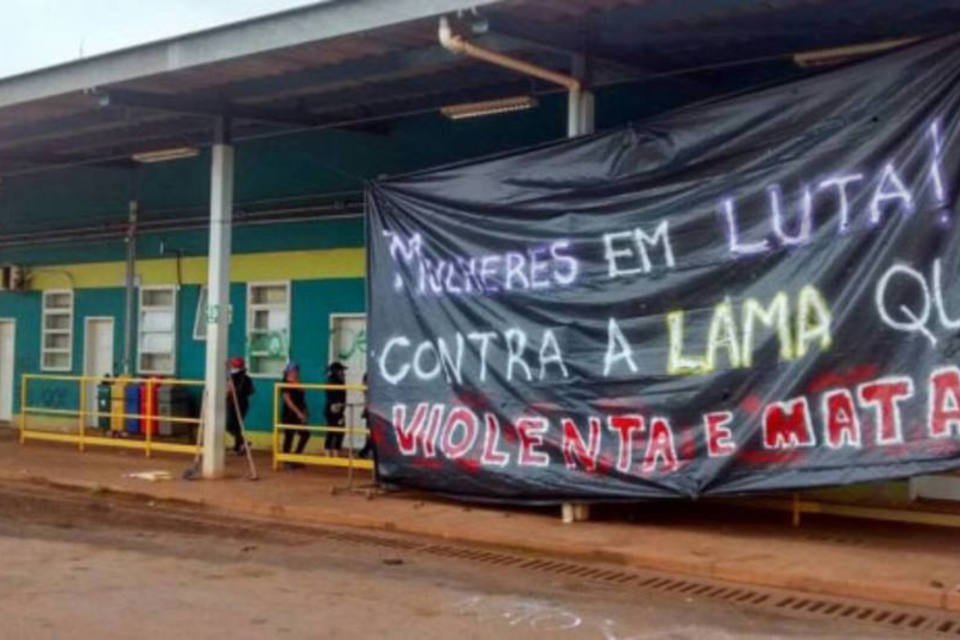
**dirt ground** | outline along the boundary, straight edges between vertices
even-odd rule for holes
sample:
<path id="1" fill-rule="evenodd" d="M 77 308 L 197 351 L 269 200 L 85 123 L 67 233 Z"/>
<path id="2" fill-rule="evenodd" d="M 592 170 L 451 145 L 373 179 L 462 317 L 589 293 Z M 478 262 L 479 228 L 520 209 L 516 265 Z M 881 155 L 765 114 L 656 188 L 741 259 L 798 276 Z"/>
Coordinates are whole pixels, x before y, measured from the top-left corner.
<path id="1" fill-rule="evenodd" d="M 76 638 L 180 638 L 192 640 L 211 638 L 592 638 L 603 640 L 652 639 L 813 638 L 878 638 L 880 629 L 787 618 L 680 596 L 672 597 L 456 559 L 430 557 L 390 546 L 391 535 L 381 547 L 330 538 L 305 528 L 273 527 L 264 522 L 232 520 L 144 501 L 97 493 L 79 493 L 16 483 L 0 483 L 0 618 L 4 627 L 0 636 L 12 640 Z"/>

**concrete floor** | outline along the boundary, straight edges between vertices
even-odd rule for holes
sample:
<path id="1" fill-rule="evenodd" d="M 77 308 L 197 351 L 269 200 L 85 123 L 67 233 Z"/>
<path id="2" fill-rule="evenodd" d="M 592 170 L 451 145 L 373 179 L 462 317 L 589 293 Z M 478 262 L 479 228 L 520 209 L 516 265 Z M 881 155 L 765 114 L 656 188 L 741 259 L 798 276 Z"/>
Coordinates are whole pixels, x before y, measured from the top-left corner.
<path id="1" fill-rule="evenodd" d="M 266 459 L 260 461 L 262 480 L 246 482 L 244 460 L 230 458 L 230 479 L 212 482 L 184 482 L 178 478 L 190 462 L 186 457 L 147 459 L 135 451 L 91 450 L 81 454 L 69 446 L 32 443 L 22 446 L 9 439 L 0 441 L 0 479 L 18 479 L 141 494 L 269 520 L 367 528 L 545 553 L 568 558 L 600 558 L 620 565 L 806 592 L 960 611 L 960 541 L 955 530 L 889 525 L 859 520 L 830 520 L 808 516 L 798 530 L 789 526 L 789 513 L 741 511 L 680 502 L 650 503 L 600 516 L 597 521 L 563 526 L 556 510 L 542 511 L 476 507 L 402 494 L 367 499 L 361 495 L 332 494 L 331 489 L 344 484 L 343 470 L 320 472 L 312 468 L 291 473 L 270 473 Z M 161 469 L 169 470 L 177 480 L 150 482 L 126 477 L 129 473 Z"/>
<path id="2" fill-rule="evenodd" d="M 101 494 L 65 494 L 47 488 L 33 489 L 27 497 L 3 491 L 11 483 L 0 483 L 0 556 L 3 560 L 0 599 L 1 636 L 13 640 L 68 638 L 107 640 L 133 638 L 235 639 L 256 638 L 556 638 L 614 640 L 641 639 L 860 638 L 907 637 L 833 621 L 793 619 L 682 596 L 673 597 L 459 560 L 434 558 L 389 548 L 376 548 L 318 538 L 303 530 L 244 528 L 225 522 L 222 526 L 186 517 L 170 523 L 146 502 L 113 506 L 117 499 Z"/>

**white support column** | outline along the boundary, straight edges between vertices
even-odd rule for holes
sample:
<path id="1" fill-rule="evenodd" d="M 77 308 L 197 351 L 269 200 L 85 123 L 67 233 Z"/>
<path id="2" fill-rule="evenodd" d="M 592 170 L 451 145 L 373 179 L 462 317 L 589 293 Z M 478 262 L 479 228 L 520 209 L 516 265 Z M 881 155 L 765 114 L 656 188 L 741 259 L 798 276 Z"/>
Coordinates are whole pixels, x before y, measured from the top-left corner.
<path id="1" fill-rule="evenodd" d="M 567 122 L 567 137 L 572 138 L 580 135 L 580 115 L 582 91 L 568 91 Z"/>
<path id="2" fill-rule="evenodd" d="M 572 75 L 581 81 L 584 88 L 578 91 L 568 91 L 568 112 L 567 137 L 574 137 L 593 133 L 595 128 L 594 105 L 594 93 L 588 89 L 589 83 L 587 62 L 583 55 L 575 55 L 573 61 Z"/>
<path id="3" fill-rule="evenodd" d="M 582 90 L 580 96 L 580 116 L 579 120 L 580 134 L 585 135 L 594 133 L 595 129 L 594 96 L 594 92 L 587 90 Z"/>
<path id="4" fill-rule="evenodd" d="M 228 128 L 229 124 L 224 118 L 217 122 L 217 133 L 212 150 L 209 245 L 208 258 L 208 300 L 205 375 L 205 403 L 203 421 L 203 446 L 202 467 L 203 477 L 209 479 L 222 477 L 224 469 L 224 435 L 226 411 L 227 341 L 230 317 L 229 296 L 234 163 L 233 148 L 229 141 Z"/>

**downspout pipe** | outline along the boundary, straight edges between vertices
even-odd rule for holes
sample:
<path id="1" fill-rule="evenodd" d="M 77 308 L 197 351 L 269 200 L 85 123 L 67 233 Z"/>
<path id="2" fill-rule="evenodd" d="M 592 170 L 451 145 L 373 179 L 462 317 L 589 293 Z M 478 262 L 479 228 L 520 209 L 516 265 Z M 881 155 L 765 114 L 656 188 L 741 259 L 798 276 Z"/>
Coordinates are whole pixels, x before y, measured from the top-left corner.
<path id="1" fill-rule="evenodd" d="M 131 200 L 128 207 L 128 222 L 125 239 L 126 245 L 125 277 L 124 281 L 125 297 L 122 372 L 125 376 L 131 376 L 134 369 L 133 364 L 134 322 L 135 308 L 137 227 L 139 207 L 138 201 Z"/>
<path id="2" fill-rule="evenodd" d="M 461 36 L 453 33 L 446 16 L 439 19 L 438 38 L 441 45 L 453 53 L 471 57 L 564 87 L 568 92 L 568 121 L 567 134 L 570 138 L 593 131 L 593 111 L 592 95 L 584 91 L 583 83 L 577 77 L 566 75 L 496 52 L 473 45 Z M 563 523 L 570 523 L 589 519 L 589 503 L 563 502 L 561 511 Z M 578 56 L 575 60 L 577 74 L 584 72 L 585 60 Z"/>
<path id="3" fill-rule="evenodd" d="M 510 56 L 474 45 L 458 34 L 454 34 L 446 17 L 441 17 L 439 21 L 438 34 L 439 43 L 446 49 L 455 54 L 467 56 L 526 75 L 540 79 L 566 88 L 570 95 L 570 101 L 579 103 L 583 88 L 583 84 L 578 78 L 560 73 Z"/>

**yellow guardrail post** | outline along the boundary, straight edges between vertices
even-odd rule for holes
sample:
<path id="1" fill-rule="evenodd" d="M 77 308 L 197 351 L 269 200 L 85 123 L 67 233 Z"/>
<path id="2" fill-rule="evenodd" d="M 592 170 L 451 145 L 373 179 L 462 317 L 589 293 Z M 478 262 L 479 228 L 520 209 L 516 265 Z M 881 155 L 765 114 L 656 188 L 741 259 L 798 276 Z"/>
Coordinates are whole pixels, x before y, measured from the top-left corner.
<path id="1" fill-rule="evenodd" d="M 155 451 L 196 455 L 197 445 L 155 440 L 153 430 L 159 426 L 159 411 L 151 403 L 152 412 L 127 413 L 123 410 L 116 412 L 112 396 L 110 411 L 102 415 L 110 416 L 110 432 L 118 437 L 107 437 L 103 435 L 88 435 L 86 431 L 85 418 L 90 415 L 100 416 L 99 406 L 93 413 L 85 409 L 88 394 L 84 385 L 98 379 L 93 376 L 80 376 L 45 374 L 22 374 L 19 442 L 23 444 L 29 439 L 76 444 L 81 452 L 89 445 L 143 450 L 148 458 Z M 48 380 L 80 384 L 79 397 L 80 406 L 75 409 L 57 409 L 40 406 L 32 407 L 28 405 L 30 380 Z M 28 415 L 67 416 L 77 419 L 77 426 L 67 431 L 55 430 L 31 429 L 28 424 Z M 126 419 L 140 419 L 144 426 L 142 430 L 143 437 L 132 437 L 124 431 L 114 432 L 113 419 L 121 422 Z M 200 426 L 201 418 L 168 415 L 163 417 L 165 421 L 178 424 L 190 424 Z M 186 379 L 170 379 L 163 382 L 173 385 L 203 387 L 205 381 Z M 151 386 L 156 382 L 139 378 L 130 378 L 123 381 L 130 384 L 147 383 Z"/>
<path id="2" fill-rule="evenodd" d="M 80 452 L 84 452 L 85 420 L 86 394 L 86 381 L 84 377 L 78 378 L 79 392 L 78 419 L 78 448 Z"/>
<path id="3" fill-rule="evenodd" d="M 347 444 L 347 458 L 305 454 L 289 453 L 281 451 L 280 436 L 281 432 L 286 430 L 315 433 L 325 435 L 330 432 L 343 433 L 346 437 L 362 430 L 355 426 L 303 425 L 287 424 L 281 421 L 282 390 L 289 388 L 297 388 L 305 391 L 312 390 L 322 391 L 337 390 L 349 391 L 353 390 L 366 392 L 366 385 L 346 385 L 277 382 L 274 386 L 274 420 L 273 449 L 274 469 L 278 468 L 280 463 L 285 462 L 308 464 L 323 466 L 346 467 L 348 472 L 348 488 L 352 489 L 355 469 L 373 469 L 372 462 L 358 459 L 354 454 L 352 442 Z"/>
<path id="4" fill-rule="evenodd" d="M 348 490 L 352 490 L 353 486 L 354 454 L 354 449 L 352 445 L 352 439 L 355 428 L 352 426 L 347 426 L 345 421 L 344 427 L 345 429 L 345 438 L 350 440 L 347 447 L 348 459 L 348 481 L 347 486 Z"/>
<path id="5" fill-rule="evenodd" d="M 20 401 L 20 428 L 19 441 L 22 446 L 25 442 L 27 408 L 27 401 L 28 395 L 27 391 L 29 376 L 23 373 L 21 380 Z"/>
<path id="6" fill-rule="evenodd" d="M 280 413 L 279 412 L 279 402 L 280 386 L 275 383 L 273 397 L 273 417 L 272 452 L 272 467 L 275 472 L 279 467 L 278 452 L 280 439 L 279 434 Z"/>
<path id="7" fill-rule="evenodd" d="M 141 427 L 141 431 L 145 434 L 145 457 L 150 459 L 151 455 L 152 433 L 154 425 L 150 418 L 142 418 L 140 423 Z M 141 386 L 141 398 L 140 405 L 142 414 L 150 415 L 145 409 L 152 406 L 152 384 L 151 379 L 147 379 L 146 383 Z"/>

